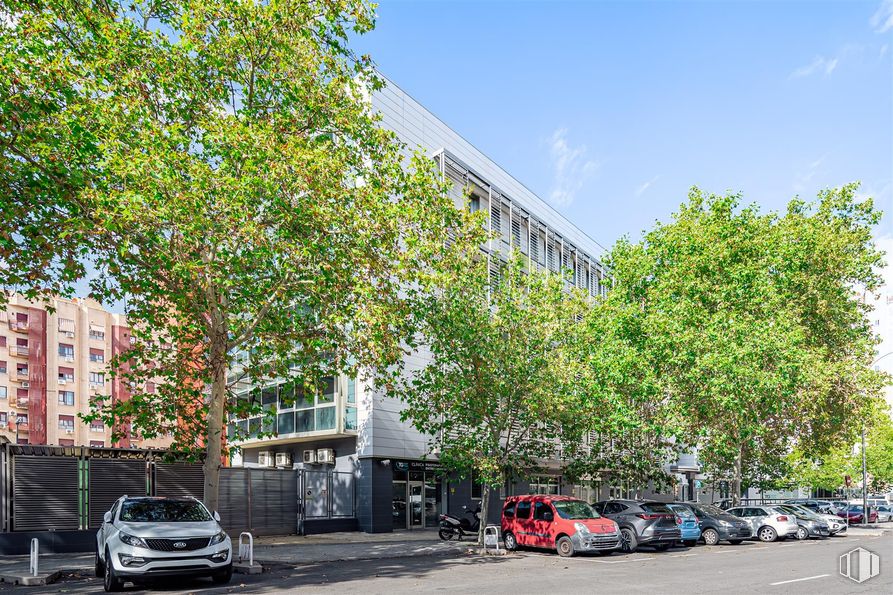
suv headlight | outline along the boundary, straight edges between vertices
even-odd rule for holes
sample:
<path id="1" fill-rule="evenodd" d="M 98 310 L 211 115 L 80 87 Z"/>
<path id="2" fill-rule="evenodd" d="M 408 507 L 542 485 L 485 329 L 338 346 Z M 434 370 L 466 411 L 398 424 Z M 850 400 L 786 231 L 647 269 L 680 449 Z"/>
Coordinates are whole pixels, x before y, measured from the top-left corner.
<path id="1" fill-rule="evenodd" d="M 212 537 L 209 545 L 215 545 L 223 542 L 228 538 L 227 534 L 223 531 L 222 531 Z"/>
<path id="2" fill-rule="evenodd" d="M 124 543 L 133 547 L 148 548 L 147 544 L 142 538 L 135 536 L 123 532 L 119 532 L 119 539 Z"/>
<path id="3" fill-rule="evenodd" d="M 582 523 L 576 522 L 574 526 L 577 532 L 583 534 L 588 534 L 589 530 L 587 526 L 586 525 Z"/>

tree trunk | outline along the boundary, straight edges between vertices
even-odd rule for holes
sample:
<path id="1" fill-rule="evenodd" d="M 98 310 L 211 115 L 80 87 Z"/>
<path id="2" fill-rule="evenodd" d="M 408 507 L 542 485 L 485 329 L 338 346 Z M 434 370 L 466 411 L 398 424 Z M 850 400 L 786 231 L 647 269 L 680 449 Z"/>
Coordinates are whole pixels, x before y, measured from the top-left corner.
<path id="1" fill-rule="evenodd" d="M 742 467 L 743 451 L 743 446 L 739 446 L 733 470 L 733 475 L 730 484 L 730 495 L 732 499 L 732 506 L 739 506 L 741 499 Z"/>
<path id="2" fill-rule="evenodd" d="M 222 435 L 224 424 L 223 418 L 226 395 L 227 374 L 226 359 L 226 335 L 215 334 L 212 338 L 212 385 L 207 417 L 207 428 L 205 450 L 205 458 L 203 466 L 204 476 L 204 502 L 208 509 L 213 513 L 218 511 L 219 493 L 219 479 L 222 457 Z"/>
<path id="3" fill-rule="evenodd" d="M 482 487 L 482 497 L 481 504 L 480 523 L 478 533 L 478 545 L 484 546 L 484 528 L 486 527 L 488 518 L 488 512 L 491 489 L 489 485 L 484 484 Z"/>

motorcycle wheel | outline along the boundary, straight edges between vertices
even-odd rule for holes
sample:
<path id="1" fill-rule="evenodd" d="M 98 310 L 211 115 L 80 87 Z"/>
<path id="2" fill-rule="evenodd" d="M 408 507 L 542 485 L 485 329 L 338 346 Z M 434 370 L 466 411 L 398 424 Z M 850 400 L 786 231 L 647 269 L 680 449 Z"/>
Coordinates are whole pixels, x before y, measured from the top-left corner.
<path id="1" fill-rule="evenodd" d="M 439 536 L 441 540 L 450 541 L 455 535 L 455 531 L 451 529 L 439 529 Z"/>

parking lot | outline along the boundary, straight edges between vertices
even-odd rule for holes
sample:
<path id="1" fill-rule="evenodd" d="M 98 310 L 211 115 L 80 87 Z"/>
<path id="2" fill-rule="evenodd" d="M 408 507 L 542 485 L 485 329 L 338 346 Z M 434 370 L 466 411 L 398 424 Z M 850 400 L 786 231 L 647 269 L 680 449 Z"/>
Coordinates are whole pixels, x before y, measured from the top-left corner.
<path id="1" fill-rule="evenodd" d="M 608 557 L 584 556 L 563 559 L 554 553 L 525 550 L 506 556 L 483 557 L 458 553 L 446 555 L 273 566 L 268 573 L 257 576 L 236 576 L 231 584 L 220 589 L 204 581 L 171 581 L 154 586 L 150 591 L 170 593 L 225 593 L 324 592 L 405 593 L 424 591 L 515 593 L 544 593 L 594 591 L 613 593 L 822 593 L 893 593 L 893 569 L 888 567 L 893 557 L 893 538 L 888 534 L 881 536 L 848 536 L 821 540 L 793 541 L 766 544 L 750 541 L 737 546 L 726 545 L 671 549 L 665 553 L 643 549 L 633 554 L 615 554 Z M 881 574 L 860 585 L 838 574 L 839 555 L 860 546 L 881 556 Z M 0 585 L 0 593 L 33 593 L 40 592 L 94 593 L 102 590 L 100 580 L 82 574 L 38 590 Z M 148 592 L 131 586 L 127 592 Z"/>

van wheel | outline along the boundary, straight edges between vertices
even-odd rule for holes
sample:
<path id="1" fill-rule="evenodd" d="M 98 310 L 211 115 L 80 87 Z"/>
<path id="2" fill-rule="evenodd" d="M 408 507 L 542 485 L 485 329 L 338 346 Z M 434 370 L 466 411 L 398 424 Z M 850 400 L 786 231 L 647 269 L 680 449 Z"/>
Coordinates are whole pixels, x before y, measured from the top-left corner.
<path id="1" fill-rule="evenodd" d="M 515 536 L 512 532 L 506 532 L 503 537 L 505 549 L 509 551 L 515 551 L 518 546 Z"/>
<path id="2" fill-rule="evenodd" d="M 625 553 L 632 553 L 636 551 L 637 547 L 637 539 L 634 531 L 629 528 L 623 528 L 620 533 L 621 541 L 621 550 Z"/>
<path id="3" fill-rule="evenodd" d="M 562 557 L 572 557 L 575 553 L 575 549 L 572 540 L 566 536 L 561 536 L 557 542 L 556 547 L 558 554 Z"/>

